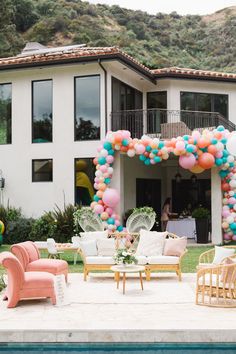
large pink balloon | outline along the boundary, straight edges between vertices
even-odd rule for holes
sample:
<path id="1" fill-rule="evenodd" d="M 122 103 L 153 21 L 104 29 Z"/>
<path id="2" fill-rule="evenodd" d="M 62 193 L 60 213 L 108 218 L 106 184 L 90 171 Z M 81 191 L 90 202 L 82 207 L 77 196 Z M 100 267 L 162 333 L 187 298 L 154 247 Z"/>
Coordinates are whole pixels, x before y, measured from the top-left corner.
<path id="1" fill-rule="evenodd" d="M 109 207 L 113 208 L 114 207 L 118 204 L 120 198 L 118 193 L 115 189 L 109 188 L 107 188 L 104 193 L 102 199 L 105 204 Z"/>
<path id="2" fill-rule="evenodd" d="M 196 159 L 194 155 L 192 154 L 188 154 L 190 155 L 181 155 L 179 159 L 179 163 L 181 167 L 185 169 L 189 169 L 193 168 L 193 167 L 196 163 Z"/>

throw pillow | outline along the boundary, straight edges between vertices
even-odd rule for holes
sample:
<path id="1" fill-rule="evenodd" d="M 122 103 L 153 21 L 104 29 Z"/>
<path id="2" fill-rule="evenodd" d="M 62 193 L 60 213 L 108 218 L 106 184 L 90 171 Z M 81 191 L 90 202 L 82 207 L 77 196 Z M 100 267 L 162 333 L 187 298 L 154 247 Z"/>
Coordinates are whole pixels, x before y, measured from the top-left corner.
<path id="1" fill-rule="evenodd" d="M 181 237 L 183 238 L 172 238 L 166 239 L 164 249 L 164 256 L 175 256 L 180 257 L 183 253 L 186 248 L 187 244 L 187 238 L 185 237 Z"/>
<path id="2" fill-rule="evenodd" d="M 80 232 L 81 240 L 85 241 L 90 240 L 94 240 L 98 241 L 96 240 L 103 238 L 101 239 L 106 239 L 108 236 L 108 230 L 104 230 L 106 231 L 98 231 L 84 232 Z"/>
<path id="3" fill-rule="evenodd" d="M 97 249 L 96 240 L 91 240 L 89 241 L 80 241 L 80 247 L 85 256 L 97 256 L 98 252 L 97 254 Z"/>
<path id="4" fill-rule="evenodd" d="M 112 256 L 114 255 L 116 250 L 115 239 L 111 239 L 113 238 L 109 239 L 101 239 L 97 240 L 98 257 L 99 256 Z"/>
<path id="5" fill-rule="evenodd" d="M 154 231 L 140 230 L 140 237 L 136 253 L 137 256 L 153 256 L 162 255 L 164 246 L 165 239 L 168 233 L 166 232 L 158 232 Z"/>
<path id="6" fill-rule="evenodd" d="M 212 263 L 215 264 L 221 264 L 224 259 L 224 258 L 232 256 L 234 253 L 234 249 L 227 248 L 223 247 L 215 246 L 215 255 Z"/>
<path id="7" fill-rule="evenodd" d="M 225 265 L 235 265 L 234 267 L 226 267 L 222 269 L 221 281 L 224 283 L 235 282 L 236 280 L 236 258 L 231 258 L 229 257 L 228 259 L 227 257 L 223 263 Z"/>

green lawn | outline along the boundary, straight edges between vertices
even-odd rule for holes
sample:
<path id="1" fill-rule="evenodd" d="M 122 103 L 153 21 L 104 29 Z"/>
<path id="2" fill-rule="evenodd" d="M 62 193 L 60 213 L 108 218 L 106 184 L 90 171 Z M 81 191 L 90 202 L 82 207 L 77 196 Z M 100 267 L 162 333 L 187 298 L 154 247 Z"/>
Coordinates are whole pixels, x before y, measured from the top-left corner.
<path id="1" fill-rule="evenodd" d="M 196 270 L 196 266 L 198 263 L 198 259 L 200 254 L 212 248 L 212 247 L 205 246 L 203 247 L 199 246 L 192 247 L 190 246 L 186 255 L 184 256 L 182 266 L 182 272 L 187 273 L 195 272 Z M 82 272 L 83 266 L 82 262 L 79 256 L 78 257 L 77 263 L 75 266 L 73 263 L 73 253 L 67 251 L 62 255 L 62 259 L 64 259 L 68 262 L 69 266 L 69 272 Z M 0 252 L 7 251 L 10 249 L 10 245 L 4 245 L 0 246 Z M 45 252 L 41 252 L 42 257 L 47 257 L 47 253 Z M 2 267 L 0 267 L 0 274 L 4 272 L 4 271 Z"/>

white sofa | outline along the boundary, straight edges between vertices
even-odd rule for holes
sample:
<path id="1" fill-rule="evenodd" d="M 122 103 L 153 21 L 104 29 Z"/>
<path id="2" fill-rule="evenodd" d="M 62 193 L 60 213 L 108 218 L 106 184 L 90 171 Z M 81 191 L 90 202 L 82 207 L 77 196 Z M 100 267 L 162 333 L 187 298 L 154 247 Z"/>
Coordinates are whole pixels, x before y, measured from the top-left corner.
<path id="1" fill-rule="evenodd" d="M 171 271 L 175 271 L 178 276 L 180 282 L 181 280 L 181 262 L 183 257 L 187 250 L 185 249 L 183 253 L 179 256 L 166 256 L 162 254 L 158 255 L 154 255 L 148 256 L 143 255 L 135 254 L 139 265 L 145 265 L 146 280 L 150 280 L 152 271 L 164 270 Z M 86 250 L 82 246 L 79 250 L 84 266 L 84 279 L 86 282 L 88 274 L 92 271 L 109 271 L 112 265 L 116 264 L 115 263 L 112 255 L 99 255 L 99 253 L 93 253 L 93 248 L 89 251 L 94 254 L 86 254 Z M 85 233 L 82 236 L 82 240 L 88 240 L 91 238 L 95 238 L 96 242 L 99 240 L 107 238 L 107 234 L 99 232 L 97 234 L 90 232 L 92 233 Z M 114 252 L 116 248 L 120 247 L 121 237 L 116 238 L 118 239 L 113 239 L 115 245 Z M 173 234 L 168 233 L 167 237 L 174 239 L 179 239 L 179 237 Z M 137 253 L 139 250 L 139 244 L 136 251 Z"/>

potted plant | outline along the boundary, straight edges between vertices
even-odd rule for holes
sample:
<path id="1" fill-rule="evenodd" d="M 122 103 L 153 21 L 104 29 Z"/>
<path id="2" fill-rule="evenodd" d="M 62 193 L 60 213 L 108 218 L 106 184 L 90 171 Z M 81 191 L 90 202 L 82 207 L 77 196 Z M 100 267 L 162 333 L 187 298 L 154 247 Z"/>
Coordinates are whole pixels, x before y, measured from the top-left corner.
<path id="1" fill-rule="evenodd" d="M 118 249 L 115 255 L 114 256 L 114 260 L 116 264 L 125 265 L 125 266 L 135 264 L 137 264 L 137 260 L 134 255 L 133 252 L 127 249 Z"/>
<path id="2" fill-rule="evenodd" d="M 192 212 L 192 217 L 195 218 L 196 224 L 197 243 L 208 243 L 209 229 L 209 219 L 210 213 L 208 209 L 207 208 L 199 207 Z"/>

